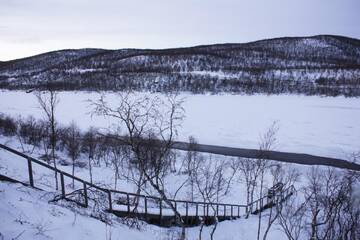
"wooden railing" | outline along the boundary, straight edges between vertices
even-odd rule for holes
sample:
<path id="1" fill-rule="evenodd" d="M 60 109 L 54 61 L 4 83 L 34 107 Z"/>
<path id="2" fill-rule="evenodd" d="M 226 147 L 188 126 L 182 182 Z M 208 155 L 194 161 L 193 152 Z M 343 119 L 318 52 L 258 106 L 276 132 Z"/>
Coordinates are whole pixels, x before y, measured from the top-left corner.
<path id="1" fill-rule="evenodd" d="M 98 190 L 107 196 L 108 208 L 106 209 L 110 212 L 116 211 L 125 212 L 129 214 L 143 214 L 147 217 L 149 215 L 157 215 L 160 219 L 164 216 L 175 216 L 167 205 L 165 200 L 158 197 L 132 193 L 105 188 L 89 182 L 52 166 L 42 161 L 38 160 L 18 151 L 4 145 L 0 143 L 0 148 L 19 156 L 27 160 L 29 184 L 32 187 L 36 187 L 33 175 L 33 164 L 36 164 L 46 168 L 58 174 L 60 177 L 61 198 L 67 199 L 65 180 L 65 176 L 80 183 L 82 187 L 81 191 L 82 191 L 84 198 L 84 203 L 76 202 L 84 207 L 88 207 L 88 189 L 91 188 Z M 174 207 L 178 210 L 185 219 L 191 216 L 200 217 L 202 216 L 209 217 L 217 216 L 233 218 L 243 216 L 249 213 L 249 206 L 236 204 L 215 203 L 211 202 L 191 201 L 168 199 L 167 201 L 172 203 Z M 136 212 L 133 211 L 135 206 L 133 203 L 136 200 L 144 203 L 136 208 Z"/>
<path id="2" fill-rule="evenodd" d="M 285 200 L 290 196 L 296 192 L 295 188 L 292 184 L 290 186 L 276 193 L 272 196 L 266 195 L 254 201 L 247 206 L 247 214 L 254 213 L 258 213 L 258 212 L 271 207 Z"/>

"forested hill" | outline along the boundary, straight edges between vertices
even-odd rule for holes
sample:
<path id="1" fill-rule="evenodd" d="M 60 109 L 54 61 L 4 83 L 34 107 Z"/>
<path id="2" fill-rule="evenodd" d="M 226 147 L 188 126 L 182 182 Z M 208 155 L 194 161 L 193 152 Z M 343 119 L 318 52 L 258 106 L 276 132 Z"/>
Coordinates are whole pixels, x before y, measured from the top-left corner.
<path id="1" fill-rule="evenodd" d="M 308 94 L 360 96 L 360 40 L 338 36 L 322 35 L 320 36 L 270 39 L 241 44 L 221 44 L 161 50 L 139 49 L 127 49 L 113 50 L 93 49 L 63 50 L 46 53 L 26 58 L 4 62 L 0 62 L 0 87 L 10 89 L 20 89 L 41 88 L 49 85 L 60 90 L 119 90 L 128 89 L 158 91 L 166 92 L 176 90 L 200 93 L 204 92 L 256 93 L 301 93 Z"/>

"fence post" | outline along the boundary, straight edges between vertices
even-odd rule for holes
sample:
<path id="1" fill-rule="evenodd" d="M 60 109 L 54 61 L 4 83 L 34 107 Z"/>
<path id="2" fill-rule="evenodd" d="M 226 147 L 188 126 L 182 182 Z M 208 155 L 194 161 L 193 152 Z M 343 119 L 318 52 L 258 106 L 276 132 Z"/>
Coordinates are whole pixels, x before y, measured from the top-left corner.
<path id="1" fill-rule="evenodd" d="M 160 212 L 159 217 L 160 222 L 160 226 L 162 222 L 162 199 L 159 199 L 160 201 L 159 205 L 160 209 L 159 208 Z"/>
<path id="2" fill-rule="evenodd" d="M 224 205 L 224 217 L 226 217 L 226 205 L 224 203 L 223 207 Z"/>
<path id="3" fill-rule="evenodd" d="M 128 192 L 126 195 L 127 199 L 127 211 L 129 215 L 130 213 L 130 200 Z"/>
<path id="4" fill-rule="evenodd" d="M 109 208 L 110 213 L 113 209 L 112 208 L 112 204 L 111 191 L 110 190 L 106 191 L 108 192 Z"/>
<path id="5" fill-rule="evenodd" d="M 216 214 L 218 217 L 219 213 L 219 204 L 217 202 L 216 209 Z"/>
<path id="6" fill-rule="evenodd" d="M 29 180 L 30 186 L 33 187 L 34 187 L 33 175 L 32 168 L 32 164 L 30 158 L 27 158 L 28 164 Z"/>
<path id="7" fill-rule="evenodd" d="M 88 199 L 87 190 L 87 186 L 85 182 L 83 182 L 84 194 L 85 201 L 84 202 L 84 206 L 87 207 L 88 207 Z"/>
<path id="8" fill-rule="evenodd" d="M 231 205 L 231 218 L 233 218 L 233 205 Z"/>
<path id="9" fill-rule="evenodd" d="M 188 202 L 186 202 L 186 217 L 185 221 L 187 224 L 188 220 Z"/>
<path id="10" fill-rule="evenodd" d="M 196 217 L 198 217 L 198 203 L 196 203 Z"/>
<path id="11" fill-rule="evenodd" d="M 175 199 L 174 202 L 175 211 L 177 211 L 177 203 Z M 175 224 L 177 221 L 175 212 L 174 214 Z"/>
<path id="12" fill-rule="evenodd" d="M 65 194 L 66 196 L 65 189 L 64 177 L 63 173 L 60 173 L 61 188 L 62 192 L 62 198 L 66 199 L 65 198 Z"/>
<path id="13" fill-rule="evenodd" d="M 147 198 L 145 195 L 144 199 L 145 209 L 145 219 L 147 222 L 148 217 L 147 212 Z"/>
<path id="14" fill-rule="evenodd" d="M 240 217 L 240 206 L 238 206 L 238 217 Z"/>

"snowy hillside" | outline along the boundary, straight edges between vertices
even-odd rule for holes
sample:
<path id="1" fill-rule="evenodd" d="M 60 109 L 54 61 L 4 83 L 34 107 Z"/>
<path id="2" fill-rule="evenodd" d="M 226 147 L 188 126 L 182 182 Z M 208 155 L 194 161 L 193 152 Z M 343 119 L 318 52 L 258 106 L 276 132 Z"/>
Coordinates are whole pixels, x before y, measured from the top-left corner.
<path id="1" fill-rule="evenodd" d="M 242 44 L 222 44 L 162 50 L 134 49 L 107 50 L 97 49 L 64 50 L 1 63 L 0 68 L 0 87 L 12 89 L 26 89 L 49 86 L 63 90 L 120 90 L 129 89 L 159 91 L 163 92 L 174 91 L 189 91 L 197 93 L 209 92 L 213 93 L 224 92 L 247 93 L 269 93 L 273 94 L 286 93 L 303 93 L 311 95 L 333 95 L 360 96 L 360 40 L 337 36 L 320 35 L 312 37 L 286 38 L 271 39 Z"/>

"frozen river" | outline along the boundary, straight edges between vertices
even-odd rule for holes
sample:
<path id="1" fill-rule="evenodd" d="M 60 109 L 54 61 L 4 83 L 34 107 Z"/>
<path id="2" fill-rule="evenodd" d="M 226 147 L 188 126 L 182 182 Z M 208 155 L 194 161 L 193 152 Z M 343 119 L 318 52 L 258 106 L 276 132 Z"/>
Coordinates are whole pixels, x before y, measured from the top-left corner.
<path id="1" fill-rule="evenodd" d="M 179 140 L 185 140 L 191 135 L 195 136 L 200 143 L 247 148 L 257 148 L 260 134 L 265 131 L 274 121 L 278 122 L 279 129 L 276 150 L 283 151 L 298 152 L 343 158 L 352 152 L 360 151 L 360 98 L 329 97 L 284 95 L 274 95 L 270 96 L 262 95 L 195 95 L 183 93 L 186 116 L 182 127 L 179 131 Z M 66 124 L 74 119 L 81 128 L 85 129 L 90 126 L 106 127 L 111 123 L 104 118 L 90 116 L 91 109 L 89 105 L 88 99 L 97 100 L 99 93 L 75 92 L 61 92 L 57 116 L 60 122 Z M 41 113 L 34 95 L 19 91 L 0 91 L 0 112 L 6 113 L 15 116 L 19 114 L 23 116 L 32 115 L 36 117 L 41 117 Z M 108 97 L 116 101 L 116 94 L 108 92 Z"/>

